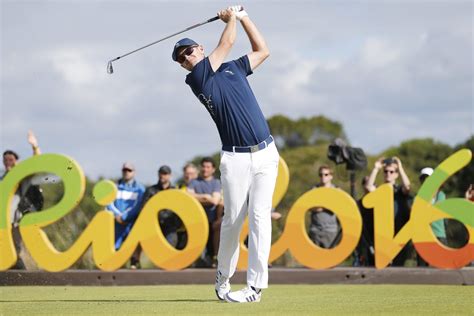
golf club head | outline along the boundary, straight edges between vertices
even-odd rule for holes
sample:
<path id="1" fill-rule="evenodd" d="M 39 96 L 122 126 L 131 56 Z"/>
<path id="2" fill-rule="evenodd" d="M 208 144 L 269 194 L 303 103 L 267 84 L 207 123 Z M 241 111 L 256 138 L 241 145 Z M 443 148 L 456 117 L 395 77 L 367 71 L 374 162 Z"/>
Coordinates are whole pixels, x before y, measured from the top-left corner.
<path id="1" fill-rule="evenodd" d="M 113 62 L 109 61 L 107 67 L 107 73 L 109 74 L 113 74 L 113 68 L 112 63 Z"/>

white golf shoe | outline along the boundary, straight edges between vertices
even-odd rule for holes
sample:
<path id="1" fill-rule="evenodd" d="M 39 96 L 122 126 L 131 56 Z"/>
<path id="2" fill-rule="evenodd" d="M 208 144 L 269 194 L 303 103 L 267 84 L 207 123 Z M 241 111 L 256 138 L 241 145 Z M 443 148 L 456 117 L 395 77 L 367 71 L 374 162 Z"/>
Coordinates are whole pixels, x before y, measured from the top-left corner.
<path id="1" fill-rule="evenodd" d="M 230 303 L 243 303 L 260 302 L 262 291 L 248 286 L 241 290 L 233 292 L 229 292 L 224 296 L 226 301 Z"/>
<path id="2" fill-rule="evenodd" d="M 215 285 L 215 291 L 217 296 L 219 300 L 223 301 L 226 294 L 230 292 L 231 287 L 230 286 L 229 279 L 223 275 L 220 271 L 217 271 Z"/>

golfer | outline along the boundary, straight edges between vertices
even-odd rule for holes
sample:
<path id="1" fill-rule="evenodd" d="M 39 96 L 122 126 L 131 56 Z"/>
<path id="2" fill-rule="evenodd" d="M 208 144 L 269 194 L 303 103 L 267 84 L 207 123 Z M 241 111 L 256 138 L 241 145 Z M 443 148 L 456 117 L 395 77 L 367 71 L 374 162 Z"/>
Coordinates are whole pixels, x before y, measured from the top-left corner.
<path id="1" fill-rule="evenodd" d="M 269 51 L 262 36 L 245 11 L 239 6 L 233 6 L 219 12 L 218 16 L 226 25 L 216 48 L 206 57 L 202 46 L 188 38 L 182 39 L 175 44 L 172 54 L 172 59 L 190 72 L 186 78 L 186 82 L 199 100 L 207 109 L 216 125 L 222 142 L 221 162 L 220 167 L 225 209 L 221 229 L 218 256 L 218 267 L 215 286 L 216 294 L 220 300 L 243 303 L 260 301 L 263 289 L 268 287 L 268 262 L 271 245 L 271 215 L 272 199 L 278 170 L 279 156 L 264 116 L 246 78 L 269 56 Z M 235 272 L 239 254 L 239 234 L 247 214 L 249 218 L 249 229 L 247 287 L 238 291 L 230 292 L 229 280 Z M 236 38 L 236 20 L 240 21 L 250 41 L 252 51 L 239 59 L 224 63 L 224 60 L 231 50 Z"/>

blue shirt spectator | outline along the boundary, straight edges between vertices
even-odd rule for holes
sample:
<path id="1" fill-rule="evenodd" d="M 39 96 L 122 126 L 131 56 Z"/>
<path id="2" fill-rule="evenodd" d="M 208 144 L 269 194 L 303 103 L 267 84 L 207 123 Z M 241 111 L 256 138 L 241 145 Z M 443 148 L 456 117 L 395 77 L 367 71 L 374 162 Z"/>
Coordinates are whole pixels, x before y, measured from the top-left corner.
<path id="1" fill-rule="evenodd" d="M 135 169 L 131 163 L 125 163 L 122 168 L 122 179 L 119 180 L 117 186 L 118 189 L 116 199 L 113 203 L 107 206 L 107 210 L 111 211 L 114 215 L 115 219 L 115 248 L 118 250 L 128 235 L 139 213 L 145 189 L 143 185 L 139 183 L 134 179 Z"/>

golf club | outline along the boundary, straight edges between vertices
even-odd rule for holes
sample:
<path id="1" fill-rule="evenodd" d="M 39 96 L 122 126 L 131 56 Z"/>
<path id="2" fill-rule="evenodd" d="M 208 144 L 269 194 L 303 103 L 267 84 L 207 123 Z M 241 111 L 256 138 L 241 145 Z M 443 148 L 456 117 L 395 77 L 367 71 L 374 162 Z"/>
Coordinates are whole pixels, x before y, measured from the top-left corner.
<path id="1" fill-rule="evenodd" d="M 198 27 L 214 21 L 219 20 L 219 19 L 218 15 L 203 22 L 194 25 L 187 28 L 183 30 L 170 35 L 151 43 L 120 56 L 113 59 L 108 62 L 107 67 L 107 71 L 110 75 L 111 74 L 113 73 L 113 69 L 112 62 L 113 62 L 129 55 L 148 47 L 158 43 L 172 37 L 187 31 Z"/>

